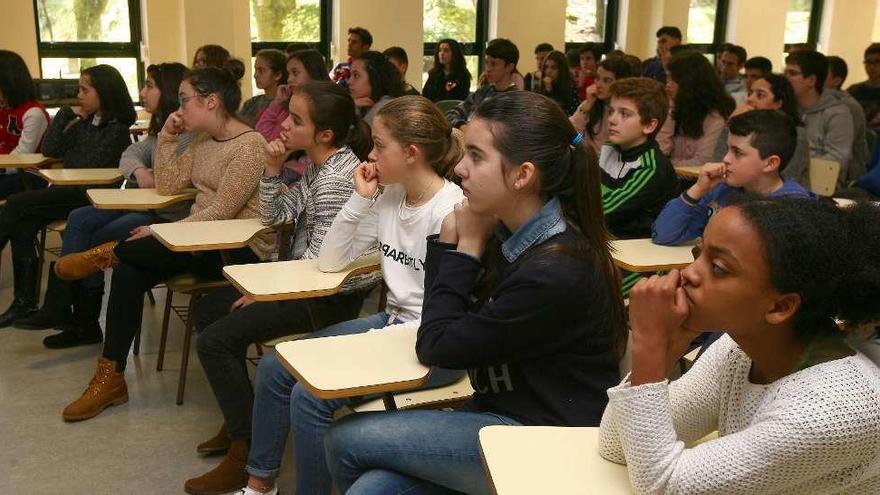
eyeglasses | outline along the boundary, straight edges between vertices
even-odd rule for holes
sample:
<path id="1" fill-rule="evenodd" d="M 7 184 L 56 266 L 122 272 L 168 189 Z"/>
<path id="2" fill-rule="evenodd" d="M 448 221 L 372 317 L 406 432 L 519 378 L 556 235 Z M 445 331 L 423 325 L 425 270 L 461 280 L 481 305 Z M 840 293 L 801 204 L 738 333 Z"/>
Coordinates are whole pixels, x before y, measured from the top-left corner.
<path id="1" fill-rule="evenodd" d="M 187 96 L 180 94 L 178 96 L 178 102 L 180 106 L 182 106 L 189 100 L 196 97 L 200 96 L 202 95 L 196 94 Z"/>

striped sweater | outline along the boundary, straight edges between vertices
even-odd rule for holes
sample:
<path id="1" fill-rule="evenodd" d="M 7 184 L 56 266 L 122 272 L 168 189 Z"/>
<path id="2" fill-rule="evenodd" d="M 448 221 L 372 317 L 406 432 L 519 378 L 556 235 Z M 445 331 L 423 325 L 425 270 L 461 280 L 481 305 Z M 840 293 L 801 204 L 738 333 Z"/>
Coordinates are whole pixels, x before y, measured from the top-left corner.
<path id="1" fill-rule="evenodd" d="M 295 222 L 293 259 L 317 259 L 324 239 L 332 224 L 333 220 L 354 192 L 354 172 L 361 162 L 350 148 L 346 146 L 338 150 L 326 160 L 323 165 L 312 165 L 307 168 L 301 180 L 293 184 L 288 188 L 283 185 L 281 177 L 263 176 L 260 183 L 260 208 L 263 225 L 278 225 Z M 370 286 L 379 276 L 371 274 L 366 276 L 356 277 L 343 287 L 342 292 Z M 375 246 L 368 251 L 375 252 Z"/>
<path id="2" fill-rule="evenodd" d="M 631 238 L 650 237 L 652 223 L 668 200 L 677 195 L 678 183 L 674 170 L 669 160 L 662 154 L 656 141 L 652 139 L 640 145 L 624 151 L 612 144 L 607 143 L 602 147 L 599 160 L 601 172 L 601 191 L 606 224 L 613 235 L 618 238 Z"/>

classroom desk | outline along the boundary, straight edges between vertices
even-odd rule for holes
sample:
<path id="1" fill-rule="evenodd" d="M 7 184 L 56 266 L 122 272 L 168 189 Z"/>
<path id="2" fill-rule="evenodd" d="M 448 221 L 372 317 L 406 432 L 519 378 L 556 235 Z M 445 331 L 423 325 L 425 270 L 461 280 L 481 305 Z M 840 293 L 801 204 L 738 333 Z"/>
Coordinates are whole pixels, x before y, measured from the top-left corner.
<path id="1" fill-rule="evenodd" d="M 496 495 L 529 495 L 538 493 L 623 495 L 633 493 L 631 487 L 626 466 L 613 463 L 602 458 L 598 451 L 599 428 L 590 427 L 536 427 L 514 426 L 490 426 L 480 429 L 479 436 L 483 463 Z"/>
<path id="2" fill-rule="evenodd" d="M 56 160 L 55 159 L 46 157 L 40 153 L 25 153 L 21 154 L 4 154 L 0 155 L 0 168 L 4 169 L 15 168 L 27 168 L 36 167 Z"/>
<path id="3" fill-rule="evenodd" d="M 238 219 L 192 222 L 179 222 L 155 224 L 151 226 L 154 236 L 171 251 L 180 252 L 186 252 L 233 249 L 244 247 L 258 233 L 271 230 L 273 228 L 262 225 L 258 218 Z"/>
<path id="4" fill-rule="evenodd" d="M 674 167 L 676 174 L 680 177 L 686 179 L 692 180 L 696 180 L 699 176 L 700 171 L 702 168 L 701 166 L 694 165 L 690 166 L 678 166 Z"/>
<path id="5" fill-rule="evenodd" d="M 137 138 L 142 135 L 148 133 L 150 122 L 148 118 L 144 120 L 137 120 L 130 128 L 130 133 L 133 137 Z"/>
<path id="6" fill-rule="evenodd" d="M 663 246 L 655 244 L 649 239 L 630 239 L 628 240 L 615 240 L 611 242 L 613 260 L 617 266 L 631 272 L 643 273 L 660 271 L 686 267 L 694 261 L 692 250 L 695 244 L 691 243 L 674 246 Z"/>
<path id="7" fill-rule="evenodd" d="M 419 322 L 410 322 L 379 330 L 359 334 L 290 341 L 281 343 L 275 346 L 276 353 L 282 363 L 313 396 L 323 399 L 334 399 L 383 393 L 387 410 L 396 409 L 391 393 L 420 387 L 427 382 L 430 369 L 418 362 L 414 349 Z"/>
<path id="8" fill-rule="evenodd" d="M 337 293 L 347 280 L 356 275 L 372 272 L 379 268 L 379 253 L 359 258 L 343 271 L 333 273 L 321 272 L 318 268 L 316 259 L 286 261 L 226 266 L 223 271 L 224 276 L 242 293 L 248 295 L 257 301 L 271 301 L 297 299 L 327 296 Z"/>
<path id="9" fill-rule="evenodd" d="M 59 169 L 42 169 L 38 171 L 39 175 L 46 179 L 50 184 L 59 186 L 90 185 L 98 186 L 101 185 L 112 185 L 122 180 L 122 177 L 117 168 L 96 168 L 66 169 L 63 168 Z"/>
<path id="10" fill-rule="evenodd" d="M 97 209 L 112 210 L 123 210 L 146 211 L 161 209 L 177 203 L 194 199 L 197 191 L 193 189 L 169 196 L 159 195 L 155 189 L 146 189 L 136 188 L 134 189 L 90 189 L 86 191 L 91 202 Z"/>

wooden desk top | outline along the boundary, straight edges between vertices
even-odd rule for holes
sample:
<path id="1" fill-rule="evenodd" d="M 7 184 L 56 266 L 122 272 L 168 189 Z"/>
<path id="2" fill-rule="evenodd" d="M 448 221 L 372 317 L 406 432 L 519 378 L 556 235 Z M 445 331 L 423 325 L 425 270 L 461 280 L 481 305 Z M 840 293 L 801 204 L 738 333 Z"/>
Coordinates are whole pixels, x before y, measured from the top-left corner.
<path id="1" fill-rule="evenodd" d="M 22 154 L 0 154 L 0 168 L 22 168 L 35 167 L 55 159 L 45 157 L 43 154 L 37 153 L 24 153 Z"/>
<path id="2" fill-rule="evenodd" d="M 130 128 L 130 133 L 135 135 L 139 135 L 148 132 L 149 128 L 149 123 L 150 125 L 149 118 L 145 120 L 137 120 Z"/>
<path id="3" fill-rule="evenodd" d="M 165 208 L 173 204 L 194 199 L 196 195 L 196 190 L 192 189 L 179 194 L 168 196 L 159 195 L 155 189 L 145 189 L 136 188 L 132 189 L 87 189 L 87 195 L 94 206 L 98 209 L 148 211 Z"/>
<path id="4" fill-rule="evenodd" d="M 676 174 L 680 177 L 688 179 L 696 180 L 699 176 L 700 171 L 702 167 L 700 166 L 694 165 L 692 166 L 678 166 L 674 167 Z"/>
<path id="5" fill-rule="evenodd" d="M 587 427 L 536 427 L 514 426 L 489 426 L 481 429 L 479 435 L 482 456 L 487 473 L 496 495 L 529 495 L 538 493 L 623 495 L 633 494 L 626 466 L 613 463 L 602 458 L 598 452 L 599 429 Z"/>
<path id="6" fill-rule="evenodd" d="M 419 363 L 414 352 L 418 322 L 413 322 L 359 334 L 290 341 L 276 345 L 275 350 L 281 362 L 312 395 L 324 399 L 332 399 L 398 391 L 416 388 L 426 383 L 430 371 L 428 367 Z"/>
<path id="7" fill-rule="evenodd" d="M 356 275 L 377 270 L 379 266 L 379 254 L 362 257 L 352 263 L 345 271 L 330 273 L 319 271 L 316 259 L 225 266 L 223 271 L 224 275 L 241 293 L 246 294 L 258 301 L 272 301 L 308 298 L 325 296 L 337 293 L 347 280 Z"/>
<path id="8" fill-rule="evenodd" d="M 62 168 L 60 169 L 42 169 L 37 172 L 50 183 L 54 185 L 111 185 L 122 180 L 122 177 L 117 168 L 98 168 L 66 169 Z"/>
<path id="9" fill-rule="evenodd" d="M 663 246 L 655 244 L 649 239 L 632 239 L 628 240 L 612 240 L 612 254 L 615 264 L 619 267 L 631 272 L 644 273 L 686 267 L 694 261 L 692 250 L 695 244 L 691 243 L 675 246 Z"/>
<path id="10" fill-rule="evenodd" d="M 253 218 L 251 219 L 239 219 L 193 222 L 180 222 L 157 224 L 151 226 L 154 236 L 171 251 L 182 252 L 187 252 L 222 249 L 231 249 L 244 247 L 257 233 L 272 229 L 262 225 L 259 219 Z"/>

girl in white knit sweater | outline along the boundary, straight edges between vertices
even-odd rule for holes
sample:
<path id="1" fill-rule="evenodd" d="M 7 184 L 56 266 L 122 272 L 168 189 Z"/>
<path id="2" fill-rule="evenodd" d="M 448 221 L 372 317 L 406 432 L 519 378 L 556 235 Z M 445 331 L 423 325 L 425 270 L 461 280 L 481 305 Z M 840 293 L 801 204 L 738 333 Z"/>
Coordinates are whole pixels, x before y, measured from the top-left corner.
<path id="1" fill-rule="evenodd" d="M 638 282 L 630 296 L 633 364 L 630 376 L 608 392 L 610 400 L 601 424 L 600 452 L 606 459 L 627 464 L 635 493 L 719 494 L 723 493 L 880 494 L 880 369 L 860 353 L 847 346 L 834 318 L 849 326 L 880 318 L 880 210 L 866 204 L 843 210 L 819 201 L 782 198 L 753 200 L 721 210 L 708 224 L 697 260 L 685 269 Z M 713 344 L 685 375 L 670 385 L 665 377 L 690 340 L 702 331 L 721 328 L 728 334 Z M 688 449 L 686 445 L 717 429 L 719 438 Z"/>

